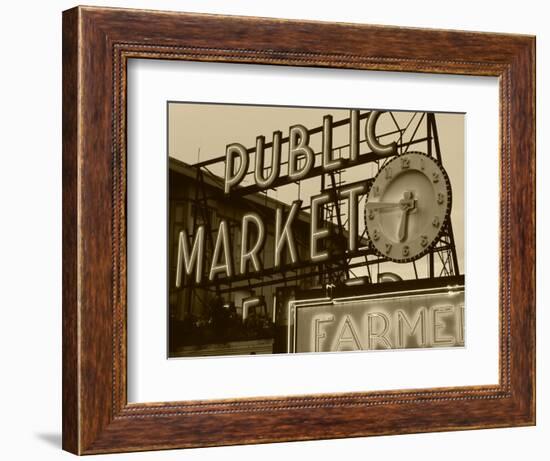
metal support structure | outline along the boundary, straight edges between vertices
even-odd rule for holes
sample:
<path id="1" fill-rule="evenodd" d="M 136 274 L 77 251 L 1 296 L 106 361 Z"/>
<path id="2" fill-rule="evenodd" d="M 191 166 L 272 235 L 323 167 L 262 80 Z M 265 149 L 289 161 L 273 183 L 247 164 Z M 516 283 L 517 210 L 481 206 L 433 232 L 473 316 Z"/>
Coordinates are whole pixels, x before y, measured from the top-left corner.
<path id="1" fill-rule="evenodd" d="M 428 113 L 427 116 L 428 144 L 429 148 L 428 149 L 429 155 L 432 155 L 432 147 L 431 149 L 432 139 L 435 149 L 435 157 L 442 165 L 443 163 L 436 120 L 434 113 Z M 456 250 L 452 225 L 452 221 L 449 217 L 444 234 L 448 237 L 451 256 L 452 259 L 448 259 L 451 263 L 451 267 L 447 268 L 445 263 L 443 269 L 450 275 L 457 275 L 460 273 L 459 269 L 458 256 Z M 430 277 L 434 277 L 433 268 L 430 268 Z M 431 265 L 433 265 L 433 249 L 431 255 Z"/>

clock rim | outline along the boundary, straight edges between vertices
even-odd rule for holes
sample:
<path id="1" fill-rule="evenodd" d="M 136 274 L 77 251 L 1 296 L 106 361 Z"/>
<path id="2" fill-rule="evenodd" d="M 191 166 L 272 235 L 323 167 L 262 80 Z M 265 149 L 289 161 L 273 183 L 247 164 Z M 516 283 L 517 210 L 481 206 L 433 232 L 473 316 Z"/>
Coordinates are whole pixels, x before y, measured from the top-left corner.
<path id="1" fill-rule="evenodd" d="M 437 233 L 432 240 L 429 245 L 414 256 L 397 259 L 386 254 L 379 250 L 375 244 L 370 234 L 366 209 L 364 207 L 364 217 L 365 227 L 370 245 L 379 257 L 380 256 L 392 262 L 399 263 L 404 263 L 416 261 L 426 255 L 433 248 L 447 226 L 451 216 L 453 195 L 452 194 L 452 188 L 450 178 L 447 172 L 440 161 L 434 156 L 428 155 L 427 153 L 419 151 L 411 151 L 405 153 L 393 155 L 392 159 L 382 166 L 374 177 L 366 193 L 366 200 L 365 204 L 369 203 L 369 199 L 372 188 L 380 175 L 384 173 L 385 169 L 394 162 L 405 156 L 414 154 L 426 157 L 435 163 L 444 177 L 448 196 L 447 205 L 444 218 Z M 380 159 L 389 158 L 387 156 Z"/>

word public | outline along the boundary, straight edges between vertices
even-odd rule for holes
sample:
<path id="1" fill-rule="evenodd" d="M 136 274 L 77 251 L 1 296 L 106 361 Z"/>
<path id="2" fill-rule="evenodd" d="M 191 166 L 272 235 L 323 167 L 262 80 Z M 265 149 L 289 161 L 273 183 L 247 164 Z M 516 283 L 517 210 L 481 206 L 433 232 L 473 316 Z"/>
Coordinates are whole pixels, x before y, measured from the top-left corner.
<path id="1" fill-rule="evenodd" d="M 264 246 L 266 234 L 265 225 L 257 213 L 247 213 L 242 217 L 239 273 L 244 274 L 261 271 L 260 254 Z M 197 226 L 191 243 L 185 229 L 179 233 L 176 278 L 176 286 L 180 288 L 184 272 L 189 276 L 195 272 L 195 283 L 201 283 L 204 273 L 205 238 L 205 226 Z M 288 146 L 288 178 L 292 181 L 299 181 L 307 177 L 315 164 L 315 154 L 309 143 L 309 132 L 302 124 L 289 127 Z M 298 262 L 298 254 L 291 227 L 300 210 L 302 200 L 292 201 L 289 212 L 284 217 L 282 206 L 275 210 L 274 268 L 281 266 L 285 249 L 292 264 Z M 263 136 L 257 136 L 253 174 L 255 183 L 261 190 L 270 188 L 281 172 L 281 156 L 282 133 L 276 130 L 273 134 L 271 165 L 264 165 L 265 140 Z M 207 278 L 212 282 L 219 274 L 231 278 L 234 274 L 228 225 L 224 219 L 220 221 Z M 240 184 L 249 171 L 250 159 L 246 147 L 239 143 L 231 143 L 226 148 L 224 192 L 227 196 Z M 328 192 L 310 197 L 310 247 L 309 256 L 313 264 L 329 259 L 328 250 L 319 250 L 318 242 L 329 235 L 330 229 L 319 226 L 319 209 L 331 199 Z M 365 183 L 341 188 L 339 192 L 341 200 L 348 200 L 349 205 L 348 234 L 348 250 L 353 251 L 357 249 L 358 205 L 359 197 L 365 193 Z M 322 140 L 322 169 L 326 172 L 341 168 L 344 159 L 333 159 L 332 133 L 333 117 L 327 114 L 323 119 Z M 372 152 L 381 156 L 394 155 L 397 147 L 396 143 L 381 144 L 374 133 L 381 111 L 371 111 L 365 125 L 365 139 Z M 358 160 L 360 139 L 358 110 L 350 110 L 350 164 Z M 251 242 L 252 227 L 255 228 L 255 241 Z M 264 176 L 267 167 L 269 174 Z"/>

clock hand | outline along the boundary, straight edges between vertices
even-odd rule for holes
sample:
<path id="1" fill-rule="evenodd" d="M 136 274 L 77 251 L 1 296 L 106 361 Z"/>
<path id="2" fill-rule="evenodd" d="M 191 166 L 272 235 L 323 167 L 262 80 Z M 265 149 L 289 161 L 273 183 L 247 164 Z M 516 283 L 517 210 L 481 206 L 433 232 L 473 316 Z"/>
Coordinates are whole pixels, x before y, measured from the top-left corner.
<path id="1" fill-rule="evenodd" d="M 374 203 L 366 203 L 365 207 L 368 209 L 379 209 L 394 208 L 399 207 L 402 205 L 398 202 L 394 203 L 388 202 L 376 202 Z"/>
<path id="2" fill-rule="evenodd" d="M 400 206 L 402 211 L 401 220 L 398 232 L 398 238 L 400 242 L 404 241 L 406 237 L 406 233 L 407 229 L 409 212 L 415 208 L 416 204 L 416 200 L 413 199 L 413 193 L 410 191 L 405 191 L 403 195 L 403 199 L 400 200 Z"/>
<path id="3" fill-rule="evenodd" d="M 402 209 L 402 213 L 401 218 L 400 225 L 398 233 L 398 238 L 400 242 L 404 241 L 406 236 L 406 229 L 408 221 L 408 214 L 409 209 L 407 207 L 406 209 Z"/>

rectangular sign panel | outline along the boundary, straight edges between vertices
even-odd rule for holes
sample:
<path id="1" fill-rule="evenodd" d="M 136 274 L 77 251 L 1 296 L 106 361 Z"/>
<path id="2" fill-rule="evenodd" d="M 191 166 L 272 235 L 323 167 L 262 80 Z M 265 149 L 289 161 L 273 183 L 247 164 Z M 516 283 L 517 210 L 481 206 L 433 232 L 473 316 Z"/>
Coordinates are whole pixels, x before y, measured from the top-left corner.
<path id="1" fill-rule="evenodd" d="M 464 286 L 459 287 L 419 290 L 409 292 L 356 296 L 350 299 L 303 300 L 290 303 L 291 316 L 295 318 L 294 329 L 294 343 L 291 347 L 294 352 L 331 352 L 386 349 L 444 347 L 464 346 Z"/>

